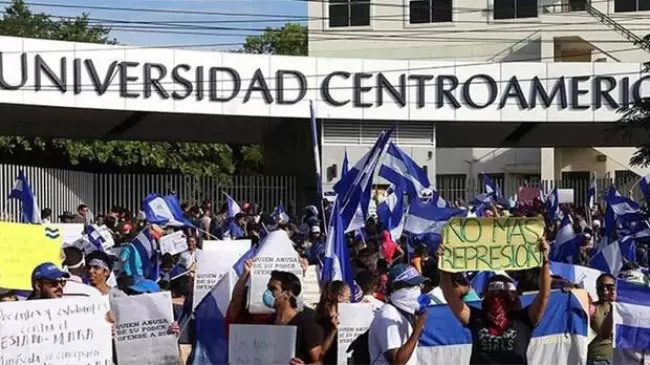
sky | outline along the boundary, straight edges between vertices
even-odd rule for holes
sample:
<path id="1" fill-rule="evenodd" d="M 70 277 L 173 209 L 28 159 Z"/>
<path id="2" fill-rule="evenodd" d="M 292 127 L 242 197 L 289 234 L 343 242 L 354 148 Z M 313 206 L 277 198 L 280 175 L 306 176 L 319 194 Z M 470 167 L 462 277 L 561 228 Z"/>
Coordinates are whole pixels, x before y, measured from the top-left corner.
<path id="1" fill-rule="evenodd" d="M 296 0 L 113 0 L 109 2 L 97 0 L 25 0 L 33 12 L 40 12 L 63 17 L 74 17 L 84 12 L 89 13 L 91 20 L 114 26 L 111 36 L 117 39 L 119 43 L 133 46 L 183 47 L 207 50 L 211 49 L 228 50 L 237 49 L 244 41 L 247 35 L 259 34 L 261 28 L 282 26 L 286 21 L 299 21 L 303 23 L 307 16 L 307 1 Z M 172 23 L 176 28 L 167 33 L 159 28 Z M 114 8 L 123 8 L 127 10 L 92 9 L 93 7 Z M 158 11 L 136 11 L 132 9 L 154 9 Z M 136 24 L 132 22 L 155 22 L 156 24 Z M 178 32 L 188 32 L 192 34 L 178 34 Z"/>

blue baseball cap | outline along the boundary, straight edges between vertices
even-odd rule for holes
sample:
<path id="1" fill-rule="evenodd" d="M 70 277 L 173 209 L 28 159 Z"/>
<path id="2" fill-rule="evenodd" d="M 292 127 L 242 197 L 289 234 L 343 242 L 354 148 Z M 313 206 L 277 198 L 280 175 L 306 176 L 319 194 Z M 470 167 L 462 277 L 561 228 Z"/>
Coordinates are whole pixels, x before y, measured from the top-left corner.
<path id="1" fill-rule="evenodd" d="M 143 278 L 136 278 L 133 284 L 129 285 L 128 288 L 133 291 L 140 294 L 149 293 L 156 293 L 160 292 L 160 288 L 158 284 L 154 281 Z"/>
<path id="2" fill-rule="evenodd" d="M 388 274 L 391 285 L 395 285 L 397 283 L 404 283 L 410 286 L 418 286 L 430 280 L 425 278 L 412 266 L 405 264 L 398 264 L 391 267 Z"/>
<path id="3" fill-rule="evenodd" d="M 62 278 L 70 279 L 70 274 L 58 268 L 54 263 L 50 262 L 45 262 L 35 267 L 32 273 L 32 282 L 40 280 L 58 280 Z"/>

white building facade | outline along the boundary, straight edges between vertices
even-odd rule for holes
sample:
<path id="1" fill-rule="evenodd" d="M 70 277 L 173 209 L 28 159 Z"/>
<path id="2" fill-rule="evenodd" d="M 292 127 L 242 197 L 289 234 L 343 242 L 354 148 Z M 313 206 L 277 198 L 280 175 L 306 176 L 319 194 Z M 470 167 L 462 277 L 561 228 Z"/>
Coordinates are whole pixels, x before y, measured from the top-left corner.
<path id="1" fill-rule="evenodd" d="M 581 72 L 592 63 L 596 75 L 597 63 L 641 63 L 650 61 L 650 43 L 644 44 L 642 38 L 650 32 L 650 0 L 326 0 L 309 2 L 309 56 L 342 58 L 409 60 L 413 63 L 425 61 L 448 61 L 465 62 L 475 67 L 497 63 L 520 62 L 558 63 L 574 63 L 575 72 Z M 468 138 L 468 144 L 457 147 L 440 147 L 445 141 L 436 140 L 436 128 L 449 128 L 434 117 L 430 123 L 422 121 L 397 124 L 397 141 L 420 164 L 427 167 L 432 180 L 444 191 L 451 182 L 478 179 L 481 173 L 489 174 L 498 180 L 589 180 L 591 176 L 621 179 L 637 174 L 647 174 L 650 170 L 629 166 L 628 161 L 636 149 L 632 147 L 601 147 L 576 133 L 576 146 L 516 148 L 497 146 L 483 147 L 477 138 Z M 346 150 L 352 162 L 360 157 L 379 130 L 388 126 L 390 122 L 324 120 L 322 124 L 323 168 L 331 170 L 329 176 L 324 176 L 325 187 L 330 186 L 338 180 L 336 171 Z M 556 122 L 568 121 L 562 115 Z M 528 117 L 522 115 L 522 123 Z"/>

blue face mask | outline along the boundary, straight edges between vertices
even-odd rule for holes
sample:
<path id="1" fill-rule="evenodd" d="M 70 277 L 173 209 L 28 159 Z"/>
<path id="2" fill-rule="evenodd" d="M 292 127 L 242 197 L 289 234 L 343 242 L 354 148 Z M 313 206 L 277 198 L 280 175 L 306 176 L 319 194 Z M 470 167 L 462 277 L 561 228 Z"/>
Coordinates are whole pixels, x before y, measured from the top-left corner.
<path id="1" fill-rule="evenodd" d="M 269 308 L 274 309 L 275 299 L 272 292 L 269 289 L 265 290 L 262 296 L 262 301 L 265 306 Z"/>

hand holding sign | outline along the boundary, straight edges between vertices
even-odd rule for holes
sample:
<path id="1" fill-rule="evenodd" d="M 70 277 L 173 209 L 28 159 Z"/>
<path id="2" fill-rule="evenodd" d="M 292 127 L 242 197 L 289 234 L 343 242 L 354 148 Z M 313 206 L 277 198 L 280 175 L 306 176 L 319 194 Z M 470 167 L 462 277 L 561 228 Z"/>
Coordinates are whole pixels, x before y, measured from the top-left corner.
<path id="1" fill-rule="evenodd" d="M 548 258 L 546 241 L 539 242 L 544 232 L 544 220 L 538 217 L 529 218 L 498 217 L 500 218 L 457 218 L 451 219 L 444 229 L 441 247 L 442 254 L 439 261 L 440 270 L 449 272 L 510 270 L 523 270 L 541 266 L 543 261 Z"/>

